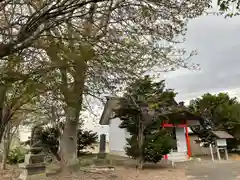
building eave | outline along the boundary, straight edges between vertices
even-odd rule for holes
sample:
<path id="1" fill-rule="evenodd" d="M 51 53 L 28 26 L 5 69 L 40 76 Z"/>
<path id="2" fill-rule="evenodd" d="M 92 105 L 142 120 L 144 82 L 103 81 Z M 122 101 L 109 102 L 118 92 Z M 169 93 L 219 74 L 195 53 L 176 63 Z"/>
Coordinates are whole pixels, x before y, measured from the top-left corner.
<path id="1" fill-rule="evenodd" d="M 117 108 L 119 108 L 118 102 L 119 104 L 119 98 L 117 97 L 112 97 L 108 96 L 106 97 L 107 101 L 104 107 L 104 109 L 99 122 L 100 125 L 109 125 L 110 120 L 112 116 L 113 110 Z"/>

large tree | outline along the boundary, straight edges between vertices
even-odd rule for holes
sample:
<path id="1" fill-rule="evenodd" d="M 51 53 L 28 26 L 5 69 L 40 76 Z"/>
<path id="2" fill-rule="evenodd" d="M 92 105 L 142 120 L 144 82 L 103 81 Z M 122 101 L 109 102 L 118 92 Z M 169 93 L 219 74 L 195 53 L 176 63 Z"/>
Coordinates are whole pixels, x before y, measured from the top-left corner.
<path id="1" fill-rule="evenodd" d="M 1 0 L 0 5 L 0 33 L 1 37 L 0 46 L 0 59 L 8 56 L 32 46 L 33 42 L 37 40 L 44 32 L 48 31 L 52 28 L 58 26 L 67 20 L 77 18 L 85 18 L 88 10 L 89 4 L 94 3 L 104 2 L 104 0 L 91 0 L 83 1 L 67 0 L 56 0 L 52 1 L 44 0 L 17 1 L 13 0 Z"/>
<path id="2" fill-rule="evenodd" d="M 46 74 L 48 74 L 49 69 L 42 68 L 43 66 L 36 57 L 28 55 L 28 51 L 23 53 L 19 53 L 8 57 L 6 60 L 1 62 L 0 67 L 2 71 L 0 73 L 0 117 L 0 143 L 6 126 L 13 116 L 15 112 L 22 108 L 30 102 L 36 103 L 36 97 L 43 93 L 49 90 L 48 85 L 44 82 L 48 81 Z"/>
<path id="3" fill-rule="evenodd" d="M 217 0 L 217 5 L 218 5 L 220 10 L 223 11 L 231 13 L 229 14 L 230 16 L 237 15 L 239 14 L 240 2 L 239 0 Z"/>
<path id="4" fill-rule="evenodd" d="M 22 51 L 28 51 L 32 52 L 31 57 L 40 58 L 40 62 L 44 65 L 42 69 L 51 69 L 52 71 L 54 86 L 59 89 L 59 93 L 64 102 L 65 119 L 66 121 L 61 143 L 62 158 L 68 163 L 76 159 L 77 128 L 79 121 L 79 114 L 82 109 L 83 99 L 83 95 L 99 97 L 99 94 L 107 93 L 118 90 L 121 86 L 130 82 L 144 73 L 150 70 L 156 72 L 173 70 L 179 67 L 192 68 L 196 67 L 188 62 L 188 57 L 185 53 L 184 49 L 176 49 L 175 44 L 181 42 L 186 32 L 187 19 L 201 15 L 206 8 L 209 7 L 210 0 L 172 1 L 155 1 L 151 0 L 139 1 L 121 0 L 117 1 L 113 0 L 65 1 L 67 0 L 53 1 L 42 0 L 19 3 L 12 1 L 2 1 L 2 30 L 3 42 L 0 48 L 0 57 L 5 57 L 15 52 Z"/>
<path id="5" fill-rule="evenodd" d="M 223 130 L 228 132 L 231 134 L 238 140 L 240 139 L 240 132 L 239 134 L 240 126 L 240 105 L 236 98 L 230 98 L 228 94 L 224 93 L 214 94 L 206 93 L 208 94 L 205 94 L 199 98 L 190 101 L 190 103 L 189 107 L 191 111 L 198 115 L 203 117 L 205 120 L 200 124 L 203 126 L 199 127 L 193 128 L 193 131 L 197 133 L 204 142 L 208 142 L 212 143 L 213 140 L 211 131 L 214 130 Z"/>
<path id="6" fill-rule="evenodd" d="M 5 87 L 4 97 L 1 102 L 2 103 L 0 127 L 0 141 L 3 145 L 3 159 L 2 168 L 5 168 L 6 159 L 8 152 L 9 146 L 11 142 L 11 136 L 17 131 L 14 131 L 18 126 L 28 115 L 35 107 L 36 97 L 40 95 L 44 91 L 46 90 L 44 85 L 41 83 L 42 78 L 40 74 L 35 75 L 32 69 L 26 65 L 22 66 L 19 62 L 19 59 L 23 57 L 19 56 L 12 56 L 13 59 L 6 64 L 2 65 L 1 67 L 4 72 L 0 75 L 0 79 L 2 83 L 2 87 Z M 29 77 L 29 73 L 31 74 Z"/>
<path id="7" fill-rule="evenodd" d="M 89 0 L 85 1 L 63 0 L 52 0 L 54 1 L 42 0 L 19 1 L 11 0 L 1 0 L 0 5 L 0 24 L 1 22 L 0 31 L 1 36 L 0 49 L 0 58 L 3 58 L 16 52 L 21 51 L 29 47 L 40 37 L 46 32 L 67 21 L 78 21 L 89 19 L 89 14 L 93 14 L 93 10 L 97 10 L 98 14 L 94 12 L 95 18 L 100 21 L 95 25 L 101 28 L 102 33 L 107 29 L 106 23 L 110 23 L 113 25 L 119 22 L 119 19 L 124 18 L 126 24 L 132 20 L 132 15 L 140 9 L 139 13 L 144 16 L 148 16 L 149 20 L 153 20 L 160 15 L 166 19 L 164 20 L 169 20 L 168 17 L 172 12 L 170 13 L 169 8 L 174 10 L 174 12 L 185 18 L 187 16 L 192 17 L 201 14 L 205 7 L 210 5 L 210 0 L 198 1 L 196 0 L 180 2 L 176 1 L 166 2 L 168 1 L 161 2 L 149 0 L 141 1 L 142 2 L 123 0 L 118 1 L 110 0 Z M 117 19 L 111 20 L 113 13 Z M 174 17 L 174 20 L 177 24 L 178 18 Z M 149 27 L 148 32 L 153 31 Z M 130 19 L 126 14 L 131 15 Z M 104 13 L 104 18 L 98 15 L 103 15 Z M 167 34 L 172 32 L 164 32 Z M 159 27 L 160 30 L 163 27 Z"/>
<path id="8" fill-rule="evenodd" d="M 208 5 L 209 1 L 188 1 L 180 3 L 173 1 L 166 1 L 162 2 L 154 1 L 105 1 L 92 3 L 86 11 L 87 18 L 80 18 L 74 21 L 67 21 L 60 26 L 46 33 L 47 37 L 43 37 L 35 44 L 35 48 L 40 48 L 44 50 L 52 63 L 58 66 L 55 77 L 59 77 L 56 84 L 58 84 L 65 103 L 66 122 L 61 144 L 62 155 L 66 161 L 76 160 L 76 128 L 79 121 L 79 114 L 82 109 L 83 95 L 98 97 L 102 94 L 115 92 L 150 69 L 155 72 L 173 70 L 179 67 L 196 68 L 187 61 L 188 57 L 183 49 L 176 49 L 174 44 L 180 42 L 186 31 L 186 27 L 187 19 L 201 15 L 204 10 Z"/>
<path id="9" fill-rule="evenodd" d="M 240 0 L 217 0 L 217 5 L 221 14 L 225 16 L 224 17 L 228 18 L 232 18 L 232 17 L 240 15 Z"/>

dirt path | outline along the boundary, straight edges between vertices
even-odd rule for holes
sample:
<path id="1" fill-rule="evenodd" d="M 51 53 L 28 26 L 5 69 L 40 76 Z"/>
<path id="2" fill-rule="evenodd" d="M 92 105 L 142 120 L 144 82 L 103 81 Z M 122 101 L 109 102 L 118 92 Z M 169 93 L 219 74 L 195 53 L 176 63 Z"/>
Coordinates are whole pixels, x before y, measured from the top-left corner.
<path id="1" fill-rule="evenodd" d="M 3 170 L 5 171 L 1 170 L 0 171 L 0 180 L 17 180 L 18 176 L 19 176 L 19 172 L 18 171 L 14 169 L 9 169 L 11 170 Z"/>
<path id="2" fill-rule="evenodd" d="M 228 160 L 230 161 L 218 161 L 214 162 L 210 161 L 201 161 L 203 162 L 189 164 L 186 168 L 186 174 L 187 180 L 235 180 L 240 179 L 240 161 L 234 161 Z"/>
<path id="3" fill-rule="evenodd" d="M 116 169 L 117 170 L 106 172 L 98 172 L 96 173 L 79 171 L 77 172 L 63 172 L 57 175 L 51 176 L 46 179 L 49 180 L 186 180 L 185 171 L 182 169 L 166 169 L 168 168 L 162 169 L 164 168 L 156 169 L 146 169 L 142 171 L 138 171 L 134 168 L 126 168 L 120 167 Z M 9 170 L 5 171 L 0 171 L 0 180 L 16 180 L 19 176 L 19 175 L 18 171 L 14 170 Z"/>
<path id="4" fill-rule="evenodd" d="M 143 171 L 138 171 L 132 167 L 118 167 L 113 171 L 101 171 L 93 172 L 85 171 L 63 172 L 57 175 L 48 177 L 47 180 L 235 180 L 240 179 L 240 161 L 225 161 L 215 162 L 204 160 L 200 162 L 196 161 L 177 165 L 177 168 L 165 168 L 161 167 L 153 168 L 154 167 L 144 169 Z M 17 180 L 19 175 L 18 170 L 11 169 L 13 170 L 0 171 L 0 180 Z"/>
<path id="5" fill-rule="evenodd" d="M 169 169 L 165 168 L 167 169 L 146 169 L 142 171 L 137 171 L 134 169 L 122 169 L 117 171 L 118 176 L 120 179 L 133 180 L 184 180 L 186 179 L 185 172 L 183 169 Z"/>

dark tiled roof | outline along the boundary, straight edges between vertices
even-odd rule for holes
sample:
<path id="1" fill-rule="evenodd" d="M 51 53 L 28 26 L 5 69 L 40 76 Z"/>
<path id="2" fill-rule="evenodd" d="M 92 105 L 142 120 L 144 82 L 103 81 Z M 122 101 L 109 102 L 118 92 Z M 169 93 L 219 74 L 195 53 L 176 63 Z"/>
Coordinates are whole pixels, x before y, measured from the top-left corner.
<path id="1" fill-rule="evenodd" d="M 217 138 L 224 139 L 233 139 L 234 137 L 225 131 L 212 131 L 212 132 Z"/>
<path id="2" fill-rule="evenodd" d="M 185 120 L 192 121 L 190 120 L 204 121 L 204 119 L 200 116 L 198 116 L 194 114 L 187 110 L 188 109 L 183 106 L 182 108 L 177 107 L 178 103 L 174 101 L 173 110 L 170 106 L 170 109 L 165 111 L 164 113 L 160 113 L 166 118 L 169 119 L 173 119 L 177 121 L 180 120 Z M 99 123 L 102 125 L 108 125 L 109 123 L 109 119 L 111 118 L 111 114 L 116 110 L 122 109 L 121 108 L 120 101 L 123 100 L 124 100 L 124 98 L 112 97 L 107 97 L 107 101 Z M 124 107 L 122 107 L 126 109 L 127 107 L 128 106 Z"/>

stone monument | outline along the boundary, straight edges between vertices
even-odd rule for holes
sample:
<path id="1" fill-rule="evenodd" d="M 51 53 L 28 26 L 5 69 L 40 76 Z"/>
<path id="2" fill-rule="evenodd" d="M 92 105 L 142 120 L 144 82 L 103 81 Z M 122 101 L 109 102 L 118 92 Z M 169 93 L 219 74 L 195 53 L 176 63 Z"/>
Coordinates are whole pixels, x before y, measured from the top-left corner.
<path id="1" fill-rule="evenodd" d="M 42 153 L 43 149 L 43 144 L 42 144 L 40 136 L 41 136 L 43 129 L 41 126 L 35 126 L 32 131 L 31 135 L 30 144 L 30 149 L 29 153 L 25 155 L 25 158 L 24 163 L 19 165 L 23 170 L 19 177 L 19 179 L 24 180 L 43 179 L 46 177 L 45 170 L 46 168 L 44 164 L 44 154 Z"/>
<path id="2" fill-rule="evenodd" d="M 106 135 L 105 134 L 101 134 L 100 137 L 99 151 L 98 156 L 99 159 L 105 159 L 106 157 Z"/>

